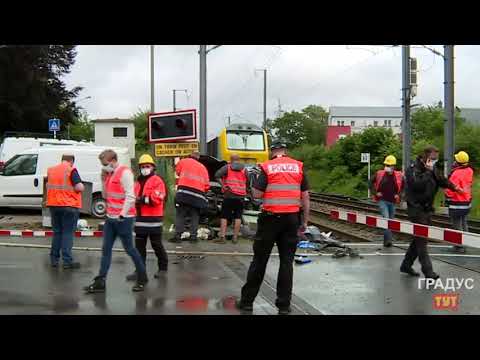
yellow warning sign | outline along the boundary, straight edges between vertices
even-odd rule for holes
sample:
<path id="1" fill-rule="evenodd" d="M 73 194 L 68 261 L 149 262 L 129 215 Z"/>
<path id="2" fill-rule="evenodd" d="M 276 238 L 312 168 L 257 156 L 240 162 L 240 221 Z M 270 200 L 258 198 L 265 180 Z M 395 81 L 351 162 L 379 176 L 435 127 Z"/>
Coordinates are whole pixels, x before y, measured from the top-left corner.
<path id="1" fill-rule="evenodd" d="M 155 157 L 181 157 L 188 156 L 194 151 L 198 151 L 199 147 L 198 142 L 191 142 L 187 143 L 167 143 L 155 144 Z"/>

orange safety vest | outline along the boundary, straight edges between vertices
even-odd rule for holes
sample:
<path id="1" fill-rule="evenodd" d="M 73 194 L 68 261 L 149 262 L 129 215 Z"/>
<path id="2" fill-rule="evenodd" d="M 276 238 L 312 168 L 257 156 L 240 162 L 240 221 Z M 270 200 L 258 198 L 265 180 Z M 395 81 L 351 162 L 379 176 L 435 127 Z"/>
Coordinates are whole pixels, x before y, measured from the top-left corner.
<path id="1" fill-rule="evenodd" d="M 161 177 L 157 175 L 153 175 L 147 179 L 144 185 L 143 189 L 143 193 L 140 193 L 141 187 L 140 182 L 136 181 L 135 184 L 135 193 L 137 197 L 144 196 L 149 198 L 149 204 L 140 204 L 140 214 L 137 216 L 154 217 L 162 217 L 164 213 L 164 202 L 166 191 L 164 182 Z"/>
<path id="2" fill-rule="evenodd" d="M 126 196 L 125 191 L 121 183 L 121 178 L 124 172 L 130 169 L 126 166 L 119 166 L 112 174 L 107 176 L 105 180 L 105 193 L 107 205 L 106 209 L 107 215 L 118 216 L 120 215 L 124 205 Z M 134 205 L 129 209 L 128 216 L 136 216 L 136 209 Z"/>
<path id="3" fill-rule="evenodd" d="M 245 196 L 247 193 L 246 189 L 247 177 L 244 170 L 240 171 L 234 171 L 231 167 L 231 163 L 227 167 L 227 174 L 222 179 L 223 184 L 222 191 L 225 192 L 225 187 L 229 187 L 232 193 L 236 195 Z"/>
<path id="4" fill-rule="evenodd" d="M 301 185 L 303 178 L 303 163 L 285 156 L 281 156 L 265 162 L 261 166 L 267 177 L 267 187 L 264 193 L 263 200 L 263 209 L 269 212 L 276 213 L 294 213 L 300 211 L 301 199 Z"/>
<path id="5" fill-rule="evenodd" d="M 47 173 L 48 178 L 46 186 L 47 192 L 46 207 L 65 207 L 82 208 L 82 197 L 81 193 L 74 190 L 74 186 L 71 180 L 71 174 L 75 167 L 73 167 L 67 162 L 63 162 L 55 166 L 48 168 Z"/>
<path id="6" fill-rule="evenodd" d="M 400 194 L 402 190 L 403 184 L 403 172 L 394 170 L 394 174 L 397 187 L 397 194 Z M 379 191 L 381 182 L 386 173 L 387 172 L 383 169 L 377 171 L 375 179 L 375 189 L 378 194 Z M 375 201 L 379 201 L 381 199 L 375 195 L 373 197 Z M 396 202 L 399 202 L 400 198 L 399 200 Z"/>
<path id="7" fill-rule="evenodd" d="M 460 209 L 470 208 L 470 204 L 472 200 L 473 169 L 470 167 L 455 167 L 451 172 L 448 180 L 465 191 L 461 193 L 458 193 L 449 189 L 445 189 L 445 195 L 447 198 L 450 208 L 455 209 L 455 208 Z"/>
<path id="8" fill-rule="evenodd" d="M 209 175 L 207 170 L 203 164 L 192 158 L 185 158 L 178 163 L 176 167 L 176 172 L 179 177 L 177 184 L 179 186 L 183 186 L 198 190 L 203 193 L 207 192 L 209 188 Z"/>

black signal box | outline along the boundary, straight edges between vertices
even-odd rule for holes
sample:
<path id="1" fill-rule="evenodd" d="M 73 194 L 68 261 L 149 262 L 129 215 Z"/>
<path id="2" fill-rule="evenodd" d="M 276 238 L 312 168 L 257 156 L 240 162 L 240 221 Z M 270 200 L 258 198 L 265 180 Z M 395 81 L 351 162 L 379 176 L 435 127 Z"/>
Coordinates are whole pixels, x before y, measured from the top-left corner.
<path id="1" fill-rule="evenodd" d="M 148 114 L 148 141 L 152 143 L 171 142 L 187 140 L 196 140 L 197 138 L 196 109 L 191 110 L 185 110 L 173 112 L 157 113 Z"/>

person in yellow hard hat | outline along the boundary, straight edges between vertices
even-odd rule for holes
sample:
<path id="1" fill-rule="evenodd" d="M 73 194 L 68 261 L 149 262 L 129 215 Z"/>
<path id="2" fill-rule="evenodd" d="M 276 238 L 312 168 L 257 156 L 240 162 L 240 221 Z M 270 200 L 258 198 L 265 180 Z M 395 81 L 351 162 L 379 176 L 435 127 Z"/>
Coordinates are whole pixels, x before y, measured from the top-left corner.
<path id="1" fill-rule="evenodd" d="M 449 211 L 449 215 L 453 226 L 456 230 L 468 232 L 468 223 L 467 219 L 471 208 L 472 196 L 472 189 L 474 170 L 469 164 L 469 155 L 465 151 L 461 151 L 454 155 L 455 161 L 448 177 L 449 181 L 462 190 L 461 192 L 456 192 L 446 188 L 444 192 Z M 465 252 L 465 248 L 461 246 L 456 246 L 453 248 L 460 252 Z"/>
<path id="2" fill-rule="evenodd" d="M 142 258 L 143 262 L 146 267 L 146 257 L 147 253 L 146 248 L 148 237 L 157 258 L 158 266 L 158 272 L 153 275 L 157 279 L 167 272 L 168 266 L 168 256 L 162 243 L 163 221 L 164 207 L 166 200 L 167 193 L 164 181 L 160 176 L 155 174 L 155 160 L 148 154 L 143 154 L 139 159 L 140 174 L 135 183 L 136 209 L 137 213 L 135 225 L 135 245 Z M 133 281 L 137 279 L 137 275 L 136 272 L 127 276 L 127 280 Z"/>
<path id="3" fill-rule="evenodd" d="M 395 205 L 401 202 L 401 194 L 404 187 L 404 178 L 402 172 L 394 169 L 397 163 L 396 157 L 392 155 L 388 155 L 384 161 L 384 168 L 378 171 L 377 172 L 371 182 L 370 186 L 372 191 L 374 200 L 378 202 L 379 209 L 382 217 L 390 219 L 393 219 L 395 215 Z M 392 234 L 390 230 L 386 229 L 384 232 L 384 246 L 388 247 L 392 246 Z"/>

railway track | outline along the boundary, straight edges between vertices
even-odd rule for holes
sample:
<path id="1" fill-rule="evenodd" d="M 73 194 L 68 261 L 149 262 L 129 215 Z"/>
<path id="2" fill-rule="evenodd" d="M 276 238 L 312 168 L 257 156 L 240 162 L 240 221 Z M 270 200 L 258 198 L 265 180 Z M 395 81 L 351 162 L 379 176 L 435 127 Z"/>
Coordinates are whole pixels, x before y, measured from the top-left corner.
<path id="1" fill-rule="evenodd" d="M 366 213 L 373 213 L 378 215 L 378 207 L 376 203 L 369 201 L 362 200 L 347 196 L 341 195 L 317 193 L 311 193 L 310 197 L 313 205 L 324 209 L 337 207 L 354 210 Z M 452 228 L 448 215 L 436 214 L 432 218 L 432 225 L 444 228 Z M 480 233 L 480 220 L 469 220 L 469 231 L 475 233 Z M 396 217 L 400 219 L 408 219 L 407 210 L 396 206 Z"/>

